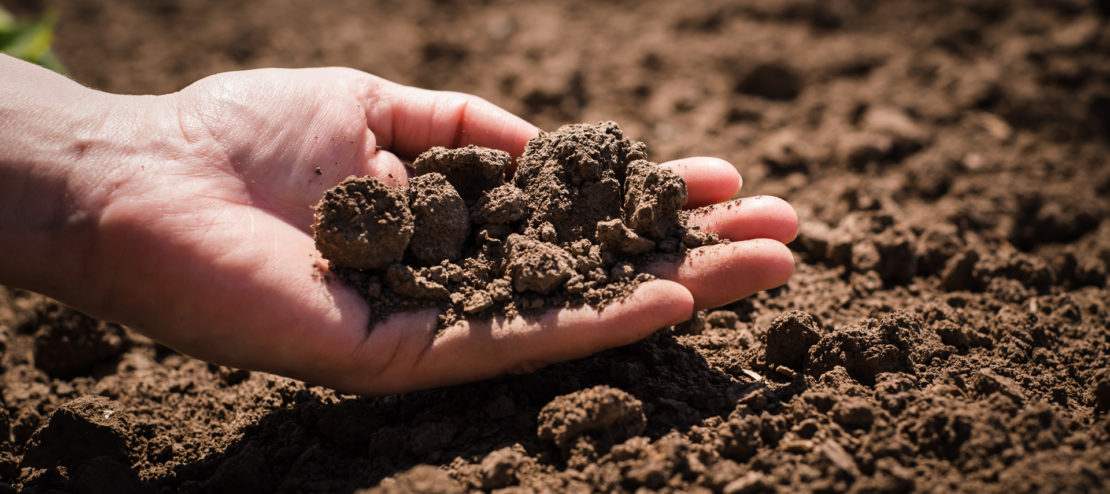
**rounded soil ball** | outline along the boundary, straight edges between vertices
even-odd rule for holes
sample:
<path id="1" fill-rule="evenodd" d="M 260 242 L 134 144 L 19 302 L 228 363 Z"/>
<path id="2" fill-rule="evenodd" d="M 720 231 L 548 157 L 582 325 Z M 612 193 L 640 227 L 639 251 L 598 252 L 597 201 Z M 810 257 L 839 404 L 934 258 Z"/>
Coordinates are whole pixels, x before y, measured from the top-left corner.
<path id="1" fill-rule="evenodd" d="M 409 257 L 417 263 L 424 265 L 437 264 L 444 260 L 455 260 L 460 257 L 469 232 L 469 214 L 465 202 L 445 176 L 439 173 L 430 173 L 412 178 L 409 182 L 408 190 L 409 201 L 414 220 L 414 233 L 408 248 Z"/>
<path id="2" fill-rule="evenodd" d="M 351 177 L 326 192 L 316 207 L 314 234 L 317 248 L 333 266 L 366 269 L 379 269 L 400 261 L 414 232 L 414 218 L 408 206 L 406 194 L 400 189 L 388 186 L 371 177 Z"/>

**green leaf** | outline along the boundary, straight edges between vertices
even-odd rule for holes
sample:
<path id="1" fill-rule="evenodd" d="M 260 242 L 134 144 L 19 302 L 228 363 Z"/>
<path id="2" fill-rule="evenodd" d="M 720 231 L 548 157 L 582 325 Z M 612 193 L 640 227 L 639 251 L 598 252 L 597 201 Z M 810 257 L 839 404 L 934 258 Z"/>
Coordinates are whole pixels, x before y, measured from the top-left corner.
<path id="1" fill-rule="evenodd" d="M 14 18 L 7 10 L 0 6 L 0 32 L 7 29 L 15 22 Z"/>
<path id="2" fill-rule="evenodd" d="M 38 64 L 60 73 L 65 73 L 65 68 L 50 50 L 53 39 L 57 14 L 52 11 L 47 12 L 37 20 L 30 22 L 17 20 L 6 10 L 0 7 L 0 52 L 31 62 Z"/>

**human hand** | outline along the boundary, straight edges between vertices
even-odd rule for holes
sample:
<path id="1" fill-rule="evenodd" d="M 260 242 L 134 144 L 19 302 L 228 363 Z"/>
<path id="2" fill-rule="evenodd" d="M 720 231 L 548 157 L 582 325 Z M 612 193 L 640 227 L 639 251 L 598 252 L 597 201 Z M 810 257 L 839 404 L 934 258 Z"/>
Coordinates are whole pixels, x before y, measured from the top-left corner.
<path id="1" fill-rule="evenodd" d="M 651 270 L 663 278 L 643 284 L 629 298 L 600 310 L 587 307 L 553 311 L 537 319 L 466 321 L 437 334 L 436 315 L 429 311 L 399 314 L 367 331 L 368 307 L 356 292 L 328 276 L 311 237 L 312 208 L 325 190 L 350 175 L 372 175 L 388 183 L 402 184 L 408 179 L 402 162 L 435 145 L 458 147 L 473 144 L 504 149 L 517 157 L 538 129 L 477 97 L 407 88 L 354 70 L 331 68 L 292 70 L 271 69 L 221 74 L 204 79 L 176 94 L 127 102 L 132 128 L 120 121 L 105 122 L 126 134 L 132 156 L 115 164 L 106 179 L 96 180 L 95 235 L 84 266 L 93 288 L 56 296 L 92 314 L 125 323 L 184 353 L 225 365 L 269 371 L 356 393 L 393 393 L 483 378 L 582 356 L 637 340 L 660 328 L 686 320 L 695 309 L 720 305 L 786 282 L 793 269 L 793 256 L 783 244 L 794 237 L 798 220 L 787 203 L 770 197 L 752 198 L 691 220 L 735 242 L 701 248 L 679 265 L 656 265 Z M 664 163 L 686 179 L 691 207 L 729 199 L 739 189 L 740 177 L 730 164 L 710 157 Z"/>

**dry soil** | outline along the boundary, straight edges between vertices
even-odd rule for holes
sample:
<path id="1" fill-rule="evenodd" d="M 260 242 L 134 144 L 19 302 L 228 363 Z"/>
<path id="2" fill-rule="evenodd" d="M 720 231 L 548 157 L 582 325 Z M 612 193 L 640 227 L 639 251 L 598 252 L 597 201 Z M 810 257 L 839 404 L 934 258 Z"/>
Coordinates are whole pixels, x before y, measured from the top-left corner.
<path id="1" fill-rule="evenodd" d="M 1110 4 L 1103 0 L 796 1 L 616 2 L 255 1 L 5 1 L 20 13 L 52 5 L 60 14 L 57 52 L 76 80 L 103 90 L 144 93 L 170 92 L 212 72 L 262 66 L 347 65 L 408 84 L 476 93 L 551 130 L 570 122 L 618 121 L 627 137 L 646 143 L 655 162 L 692 154 L 721 156 L 734 162 L 745 176 L 745 193 L 779 194 L 797 207 L 802 221 L 796 275 L 787 285 L 705 314 L 636 344 L 528 374 L 401 396 L 358 398 L 259 373 L 216 367 L 185 357 L 119 327 L 87 318 L 32 294 L 7 289 L 0 298 L 0 491 L 195 492 L 507 491 L 886 492 L 1090 492 L 1110 489 L 1110 288 L 1110 162 Z"/>

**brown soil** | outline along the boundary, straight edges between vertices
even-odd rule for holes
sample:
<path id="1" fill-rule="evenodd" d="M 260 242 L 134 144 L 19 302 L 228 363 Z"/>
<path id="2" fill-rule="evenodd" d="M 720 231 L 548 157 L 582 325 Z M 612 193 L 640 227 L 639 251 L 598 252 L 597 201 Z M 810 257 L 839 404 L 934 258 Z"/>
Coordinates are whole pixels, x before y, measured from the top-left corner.
<path id="1" fill-rule="evenodd" d="M 588 305 L 599 308 L 628 295 L 651 276 L 636 269 L 665 255 L 678 259 L 687 249 L 721 241 L 713 235 L 683 226 L 681 217 L 687 196 L 685 182 L 671 171 L 645 160 L 643 143 L 628 141 L 613 121 L 595 125 L 573 124 L 530 140 L 510 184 L 504 182 L 510 158 L 506 152 L 472 146 L 459 149 L 433 148 L 413 160 L 414 176 L 403 189 L 390 188 L 372 177 L 351 177 L 326 192 L 316 208 L 315 234 L 317 246 L 337 275 L 364 295 L 371 308 L 371 326 L 395 313 L 426 308 L 438 308 L 442 327 L 466 318 L 512 317 L 554 309 Z"/>
<path id="2" fill-rule="evenodd" d="M 415 233 L 415 220 L 406 191 L 390 187 L 375 179 L 349 179 L 327 191 L 316 208 L 316 219 L 313 230 L 318 250 L 334 264 L 359 269 L 379 269 L 400 261 Z"/>
<path id="3" fill-rule="evenodd" d="M 776 194 L 796 205 L 802 219 L 796 274 L 788 285 L 705 314 L 639 343 L 529 374 L 438 390 L 372 399 L 344 396 L 277 377 L 213 366 L 182 356 L 130 332 L 90 320 L 31 294 L 4 290 L 0 307 L 0 490 L 112 492 L 348 491 L 376 487 L 383 492 L 654 490 L 715 492 L 838 491 L 1092 492 L 1110 485 L 1110 219 L 1110 34 L 1107 2 L 1093 0 L 888 2 L 844 1 L 473 3 L 368 3 L 109 2 L 49 1 L 61 13 L 57 50 L 77 80 L 101 89 L 130 92 L 169 92 L 211 72 L 256 66 L 349 65 L 412 85 L 474 92 L 549 129 L 567 122 L 617 120 L 629 137 L 648 143 L 657 161 L 697 153 L 730 158 L 744 173 L 746 193 Z M 512 218 L 521 198 L 509 188 L 491 195 L 487 219 Z M 617 240 L 626 232 L 611 224 L 597 236 Z M 14 1 L 23 13 L 39 5 Z"/>

